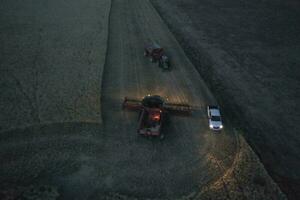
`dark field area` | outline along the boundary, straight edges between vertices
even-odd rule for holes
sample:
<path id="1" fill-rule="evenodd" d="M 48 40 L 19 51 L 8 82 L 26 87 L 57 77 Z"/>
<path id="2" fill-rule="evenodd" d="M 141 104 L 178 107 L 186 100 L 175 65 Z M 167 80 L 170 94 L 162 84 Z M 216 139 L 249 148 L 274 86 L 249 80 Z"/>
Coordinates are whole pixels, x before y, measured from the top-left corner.
<path id="1" fill-rule="evenodd" d="M 152 0 L 152 2 L 175 36 L 222 106 L 226 115 L 225 118 L 232 121 L 244 130 L 246 138 L 258 155 L 271 175 L 290 199 L 300 199 L 300 138 L 299 134 L 300 124 L 300 110 L 299 106 L 300 98 L 300 70 L 299 66 L 300 60 L 300 6 L 299 1 L 254 1 L 232 0 L 228 1 L 214 0 L 210 1 L 182 0 L 174 0 L 166 1 Z"/>

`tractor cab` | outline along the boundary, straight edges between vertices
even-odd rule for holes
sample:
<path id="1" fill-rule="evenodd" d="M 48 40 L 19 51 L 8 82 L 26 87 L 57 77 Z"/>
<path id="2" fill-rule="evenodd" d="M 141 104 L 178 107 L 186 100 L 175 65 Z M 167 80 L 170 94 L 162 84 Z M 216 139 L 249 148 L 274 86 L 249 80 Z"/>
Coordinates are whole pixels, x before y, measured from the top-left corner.
<path id="1" fill-rule="evenodd" d="M 162 55 L 160 59 L 159 60 L 159 67 L 163 69 L 164 70 L 169 70 L 170 68 L 170 64 L 169 59 L 166 55 Z"/>

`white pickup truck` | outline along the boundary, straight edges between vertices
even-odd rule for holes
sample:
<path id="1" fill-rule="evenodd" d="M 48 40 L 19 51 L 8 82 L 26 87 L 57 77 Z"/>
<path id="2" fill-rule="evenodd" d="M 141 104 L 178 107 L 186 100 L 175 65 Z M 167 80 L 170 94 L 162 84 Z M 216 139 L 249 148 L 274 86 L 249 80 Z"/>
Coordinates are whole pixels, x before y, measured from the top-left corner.
<path id="1" fill-rule="evenodd" d="M 214 106 L 210 105 L 208 107 L 207 105 L 207 110 L 209 122 L 209 128 L 216 131 L 219 131 L 223 129 L 223 126 L 221 117 L 220 110 L 218 106 Z"/>

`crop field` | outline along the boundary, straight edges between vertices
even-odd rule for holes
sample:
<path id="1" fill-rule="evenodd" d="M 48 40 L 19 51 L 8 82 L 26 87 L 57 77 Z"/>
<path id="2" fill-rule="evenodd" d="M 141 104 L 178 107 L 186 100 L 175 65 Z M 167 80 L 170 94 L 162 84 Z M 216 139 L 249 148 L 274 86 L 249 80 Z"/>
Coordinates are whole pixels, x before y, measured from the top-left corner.
<path id="1" fill-rule="evenodd" d="M 299 1 L 290 0 L 262 1 L 243 1 L 237 0 L 223 1 L 219 0 L 207 1 L 185 0 L 174 0 L 166 1 L 150 0 L 158 11 L 181 45 L 187 55 L 199 72 L 222 106 L 224 112 L 229 120 L 244 131 L 244 135 L 270 174 L 290 199 L 300 199 L 300 159 L 299 154 L 300 150 L 299 123 L 300 118 L 299 111 L 300 74 L 299 67 L 300 41 L 299 14 L 300 6 Z"/>
<path id="2" fill-rule="evenodd" d="M 208 128 L 206 105 L 218 104 L 215 98 L 194 66 L 149 0 L 90 0 L 44 1 L 13 1 L 5 0 L 0 10 L 1 33 L 0 62 L 0 86 L 1 90 L 0 103 L 0 198 L 13 199 L 180 199 L 280 199 L 286 198 L 268 174 L 259 160 L 241 134 L 230 121 L 225 119 L 225 128 L 218 134 Z M 197 108 L 190 116 L 170 115 L 170 121 L 163 129 L 165 136 L 164 140 L 139 136 L 136 132 L 139 113 L 121 109 L 124 96 L 140 99 L 149 94 L 159 95 L 175 103 L 187 103 Z M 164 47 L 171 60 L 171 71 L 164 71 L 142 54 L 146 44 L 157 43 Z"/>

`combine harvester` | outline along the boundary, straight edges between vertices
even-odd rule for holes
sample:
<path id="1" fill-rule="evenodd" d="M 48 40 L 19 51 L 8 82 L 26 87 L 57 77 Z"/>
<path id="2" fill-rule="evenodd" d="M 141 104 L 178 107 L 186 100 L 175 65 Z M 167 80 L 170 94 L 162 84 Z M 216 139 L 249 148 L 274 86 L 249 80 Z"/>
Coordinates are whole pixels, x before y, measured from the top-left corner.
<path id="1" fill-rule="evenodd" d="M 151 62 L 158 62 L 159 67 L 165 70 L 170 70 L 170 63 L 169 59 L 166 55 L 163 48 L 158 45 L 159 44 L 153 43 L 155 44 L 147 45 L 144 49 L 144 55 L 145 57 L 149 57 Z"/>
<path id="2" fill-rule="evenodd" d="M 138 122 L 138 128 L 137 130 L 138 134 L 146 136 L 159 136 L 161 140 L 164 138 L 164 134 L 160 133 L 162 128 L 165 123 L 169 113 L 190 114 L 192 110 L 191 106 L 187 104 L 166 103 L 164 99 L 157 95 L 146 95 L 142 100 L 132 99 L 125 97 L 122 106 L 123 109 L 128 108 L 126 109 L 136 110 L 140 111 Z"/>

